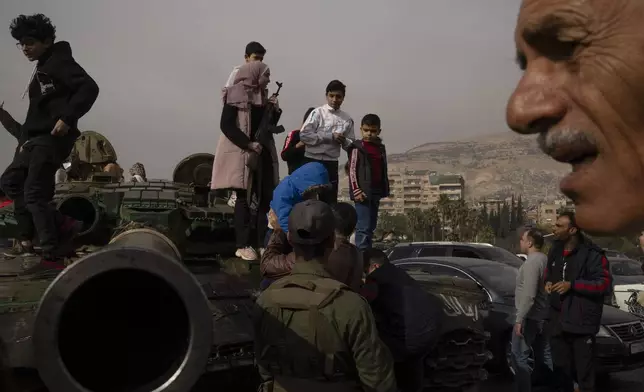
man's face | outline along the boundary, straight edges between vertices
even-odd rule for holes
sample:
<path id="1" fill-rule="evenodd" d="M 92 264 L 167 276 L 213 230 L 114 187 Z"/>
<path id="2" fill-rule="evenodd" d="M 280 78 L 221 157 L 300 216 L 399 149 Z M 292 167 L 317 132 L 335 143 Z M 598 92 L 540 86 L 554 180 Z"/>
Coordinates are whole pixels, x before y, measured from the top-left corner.
<path id="1" fill-rule="evenodd" d="M 520 247 L 521 253 L 528 253 L 529 248 L 531 247 L 531 243 L 529 240 L 528 236 L 528 232 L 527 231 L 522 234 L 522 235 L 520 239 Z"/>
<path id="2" fill-rule="evenodd" d="M 45 42 L 39 40 L 34 38 L 28 37 L 24 37 L 15 45 L 22 50 L 23 54 L 27 57 L 29 61 L 36 61 L 51 47 L 52 43 L 52 39 L 46 39 Z"/>
<path id="3" fill-rule="evenodd" d="M 378 137 L 381 131 L 381 130 L 378 126 L 362 124 L 360 128 L 362 136 L 362 138 L 368 140 L 372 140 Z"/>
<path id="4" fill-rule="evenodd" d="M 559 217 L 556 222 L 553 230 L 553 234 L 556 240 L 565 241 L 569 240 L 572 236 L 576 234 L 577 229 L 571 226 L 570 218 L 563 216 L 565 217 Z"/>
<path id="5" fill-rule="evenodd" d="M 341 106 L 344 100 L 344 93 L 340 91 L 331 91 L 326 94 L 327 104 L 336 110 L 340 109 Z"/>
<path id="6" fill-rule="evenodd" d="M 245 55 L 245 60 L 247 63 L 255 61 L 258 61 L 263 62 L 264 56 L 264 54 L 260 54 L 254 53 L 250 55 Z"/>
<path id="7" fill-rule="evenodd" d="M 572 173 L 565 177 L 560 184 L 561 190 L 575 202 L 578 224 L 585 230 L 596 233 L 634 232 L 644 228 L 644 109 L 644 68 L 638 65 L 644 64 L 644 2 L 639 0 L 524 0 L 519 14 L 515 37 L 517 48 L 517 59 L 524 73 L 508 103 L 507 122 L 514 131 L 525 134 L 539 134 L 540 145 L 553 159 L 572 164 Z"/>

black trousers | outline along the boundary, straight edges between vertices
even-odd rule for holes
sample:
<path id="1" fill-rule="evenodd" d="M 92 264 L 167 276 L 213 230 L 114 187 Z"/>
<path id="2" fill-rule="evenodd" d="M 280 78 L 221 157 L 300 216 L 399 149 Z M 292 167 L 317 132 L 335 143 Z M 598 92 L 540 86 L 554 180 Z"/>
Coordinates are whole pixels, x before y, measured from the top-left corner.
<path id="1" fill-rule="evenodd" d="M 14 201 L 15 216 L 18 224 L 19 234 L 18 239 L 22 241 L 31 241 L 37 235 L 44 255 L 51 255 L 58 248 L 58 232 L 56 210 L 51 204 L 55 191 L 55 174 L 61 163 L 53 147 L 33 145 L 17 153 L 12 162 L 0 178 L 0 187 L 10 199 Z"/>
<path id="2" fill-rule="evenodd" d="M 307 163 L 310 162 L 317 162 L 322 164 L 327 169 L 329 177 L 332 187 L 332 193 L 330 196 L 329 204 L 335 204 L 337 203 L 339 187 L 339 172 L 338 174 L 339 166 L 338 161 L 331 161 L 317 160 L 309 158 L 306 158 Z"/>
<path id="3" fill-rule="evenodd" d="M 595 343 L 595 336 L 574 334 L 564 332 L 560 332 L 551 336 L 551 347 L 556 383 L 560 391 L 565 392 L 573 392 L 574 388 L 574 380 L 576 380 L 581 392 L 595 392 L 595 370 L 594 365 Z"/>

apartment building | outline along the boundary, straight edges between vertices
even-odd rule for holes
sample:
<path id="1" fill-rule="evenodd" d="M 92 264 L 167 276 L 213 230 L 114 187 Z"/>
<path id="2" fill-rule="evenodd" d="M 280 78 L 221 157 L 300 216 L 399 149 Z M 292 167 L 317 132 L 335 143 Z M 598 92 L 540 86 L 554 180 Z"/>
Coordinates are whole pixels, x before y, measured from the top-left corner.
<path id="1" fill-rule="evenodd" d="M 548 227 L 555 224 L 560 206 L 556 204 L 552 204 L 540 203 L 537 209 L 537 222 L 539 225 Z"/>
<path id="2" fill-rule="evenodd" d="M 437 201 L 442 193 L 452 200 L 458 200 L 465 197 L 465 182 L 462 176 L 454 174 L 440 174 L 434 171 L 422 170 L 390 169 L 388 174 L 390 185 L 391 196 L 380 201 L 380 211 L 392 214 L 399 214 L 406 213 L 414 209 L 430 209 Z M 349 200 L 348 183 L 344 178 L 340 185 L 339 200 Z"/>

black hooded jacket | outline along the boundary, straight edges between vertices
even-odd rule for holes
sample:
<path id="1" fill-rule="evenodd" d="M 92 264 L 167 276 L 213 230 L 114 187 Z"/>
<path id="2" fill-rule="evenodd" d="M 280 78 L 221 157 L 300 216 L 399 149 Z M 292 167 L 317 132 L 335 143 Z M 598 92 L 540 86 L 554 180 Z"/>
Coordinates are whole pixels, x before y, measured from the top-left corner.
<path id="1" fill-rule="evenodd" d="M 29 95 L 30 103 L 25 121 L 21 128 L 19 145 L 27 141 L 32 145 L 51 146 L 64 155 L 68 154 L 80 133 L 77 128 L 78 120 L 90 110 L 97 98 L 99 91 L 98 85 L 73 58 L 71 48 L 68 42 L 62 41 L 54 44 L 38 61 L 36 71 L 29 86 Z M 66 136 L 52 136 L 51 132 L 59 119 L 71 128 Z"/>
<path id="2" fill-rule="evenodd" d="M 440 331 L 443 312 L 443 304 L 439 299 L 430 294 L 415 280 L 403 270 L 388 262 L 367 276 L 366 282 L 361 293 L 370 303 L 381 339 L 390 349 L 396 361 L 402 361 L 408 356 L 426 354 L 434 343 Z"/>
<path id="3" fill-rule="evenodd" d="M 612 277 L 610 273 L 609 263 L 603 250 L 585 238 L 575 249 L 570 252 L 564 251 L 564 243 L 560 241 L 554 243 L 548 255 L 548 264 L 544 274 L 545 282 L 556 283 L 560 281 L 571 282 L 571 289 L 563 295 L 554 292 L 549 295 L 551 313 L 552 329 L 551 334 L 560 331 L 581 334 L 595 335 L 598 331 L 600 326 L 604 303 L 604 296 L 610 293 L 612 286 Z"/>

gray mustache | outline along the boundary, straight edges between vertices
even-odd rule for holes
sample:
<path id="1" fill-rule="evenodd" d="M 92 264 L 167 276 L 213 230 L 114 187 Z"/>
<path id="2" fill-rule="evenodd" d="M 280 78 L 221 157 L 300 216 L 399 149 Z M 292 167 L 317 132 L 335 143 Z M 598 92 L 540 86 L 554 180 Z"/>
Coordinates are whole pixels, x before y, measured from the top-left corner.
<path id="1" fill-rule="evenodd" d="M 537 142 L 541 150 L 548 155 L 552 155 L 556 149 L 562 146 L 567 146 L 576 144 L 587 145 L 595 145 L 595 142 L 588 135 L 581 131 L 569 129 L 560 129 L 555 131 L 542 132 L 538 134 Z"/>

